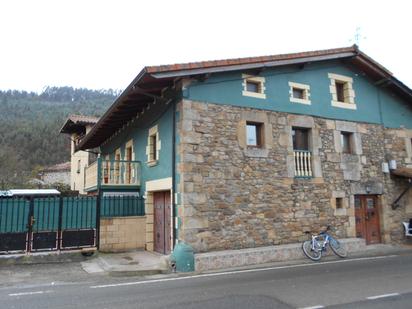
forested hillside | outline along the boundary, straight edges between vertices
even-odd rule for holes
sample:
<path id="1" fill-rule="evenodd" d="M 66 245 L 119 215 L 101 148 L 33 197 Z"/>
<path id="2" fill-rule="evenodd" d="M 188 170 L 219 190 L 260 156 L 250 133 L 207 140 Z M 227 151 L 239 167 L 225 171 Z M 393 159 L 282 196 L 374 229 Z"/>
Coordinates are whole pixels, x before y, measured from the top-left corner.
<path id="1" fill-rule="evenodd" d="M 80 114 L 96 116 L 101 116 L 118 95 L 120 91 L 110 90 L 101 90 L 77 89 L 70 87 L 48 87 L 40 94 L 30 92 L 9 90 L 0 92 L 0 189 L 15 186 L 24 187 L 26 183 L 36 172 L 39 168 L 70 160 L 69 136 L 58 133 L 68 114 Z"/>

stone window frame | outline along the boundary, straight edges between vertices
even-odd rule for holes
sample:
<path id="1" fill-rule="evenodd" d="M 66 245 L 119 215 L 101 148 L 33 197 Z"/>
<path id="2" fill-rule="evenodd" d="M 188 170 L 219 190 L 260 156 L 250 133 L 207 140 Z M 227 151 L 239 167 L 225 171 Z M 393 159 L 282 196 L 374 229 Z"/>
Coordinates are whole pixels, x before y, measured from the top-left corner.
<path id="1" fill-rule="evenodd" d="M 160 157 L 161 141 L 159 137 L 159 134 L 158 125 L 155 125 L 148 130 L 147 146 L 146 147 L 147 163 L 149 167 L 151 167 L 157 165 L 159 161 Z M 154 154 L 153 148 L 154 144 L 152 143 L 153 139 L 153 136 L 155 136 L 156 142 L 155 148 L 156 150 L 155 156 L 153 156 Z"/>
<path id="2" fill-rule="evenodd" d="M 288 144 L 287 148 L 288 152 L 287 157 L 287 177 L 295 179 L 295 161 L 293 145 L 292 128 L 294 127 L 301 128 L 305 128 L 309 129 L 309 148 L 311 152 L 311 160 L 312 176 L 306 180 L 314 180 L 315 182 L 319 179 L 323 178 L 322 172 L 321 161 L 319 151 L 322 147 L 322 143 L 320 135 L 319 130 L 315 125 L 314 118 L 310 116 L 302 115 L 288 115 L 287 120 L 287 124 L 285 127 L 286 134 L 288 135 Z"/>
<path id="3" fill-rule="evenodd" d="M 331 206 L 334 211 L 334 215 L 337 216 L 347 216 L 349 213 L 350 205 L 351 205 L 349 197 L 347 197 L 345 191 L 332 191 L 331 202 Z M 337 208 L 336 201 L 338 199 L 342 199 L 342 208 Z"/>
<path id="4" fill-rule="evenodd" d="M 329 87 L 332 98 L 331 105 L 335 107 L 356 110 L 357 106 L 354 99 L 355 97 L 355 92 L 353 88 L 353 78 L 348 76 L 341 75 L 333 73 L 327 73 L 330 80 L 330 85 Z M 336 86 L 336 82 L 344 83 L 344 94 L 345 100 L 344 102 L 338 101 L 337 94 Z"/>
<path id="5" fill-rule="evenodd" d="M 289 98 L 291 103 L 298 103 L 307 105 L 311 105 L 310 94 L 310 86 L 306 84 L 298 83 L 289 81 L 288 83 L 289 87 L 290 87 L 289 92 L 290 97 Z M 296 89 L 303 90 L 304 96 L 304 98 L 303 99 L 299 98 L 295 98 L 293 95 L 293 89 Z"/>
<path id="6" fill-rule="evenodd" d="M 125 147 L 124 160 L 128 162 L 125 162 L 125 169 L 126 167 L 125 174 L 125 180 L 126 182 L 130 180 L 131 181 L 135 175 L 135 171 L 133 167 L 131 162 L 130 163 L 127 157 L 129 147 L 130 149 L 131 147 L 131 156 L 130 161 L 133 161 L 135 160 L 135 152 L 133 139 L 130 139 L 125 145 Z"/>
<path id="7" fill-rule="evenodd" d="M 248 157 L 268 157 L 269 151 L 273 146 L 273 142 L 272 125 L 269 121 L 268 113 L 264 111 L 244 111 L 242 112 L 240 121 L 238 123 L 237 133 L 239 145 L 242 150 L 243 148 L 244 155 Z M 247 131 L 246 127 L 247 123 L 257 123 L 261 124 L 261 133 L 262 143 L 261 147 L 252 147 L 247 145 Z"/>
<path id="8" fill-rule="evenodd" d="M 336 119 L 333 133 L 334 141 L 334 145 L 335 151 L 339 156 L 340 167 L 343 172 L 344 180 L 359 181 L 361 178 L 361 172 L 363 164 L 365 164 L 367 159 L 363 154 L 362 143 L 361 130 L 358 124 L 353 122 L 337 120 Z M 341 132 L 348 132 L 352 133 L 352 153 L 343 153 L 341 143 Z"/>
<path id="9" fill-rule="evenodd" d="M 345 121 L 336 121 L 335 125 L 334 136 L 335 151 L 338 153 L 348 155 L 363 155 L 362 147 L 361 136 L 359 132 L 358 133 L 358 128 L 357 124 Z M 351 133 L 351 153 L 344 153 L 342 149 L 341 140 L 341 136 L 342 132 Z"/>
<path id="10" fill-rule="evenodd" d="M 242 80 L 243 78 L 242 85 L 243 89 L 242 94 L 244 96 L 253 97 L 255 98 L 266 99 L 265 89 L 266 91 L 265 83 L 265 79 L 264 77 L 251 75 L 246 74 L 242 74 Z M 247 82 L 251 82 L 259 84 L 259 92 L 252 92 L 247 90 Z"/>
<path id="11" fill-rule="evenodd" d="M 126 159 L 127 153 L 127 149 L 130 148 L 132 149 L 132 152 L 131 161 L 134 161 L 135 159 L 135 151 L 134 146 L 133 139 L 130 139 L 125 145 L 125 161 L 127 158 Z"/>

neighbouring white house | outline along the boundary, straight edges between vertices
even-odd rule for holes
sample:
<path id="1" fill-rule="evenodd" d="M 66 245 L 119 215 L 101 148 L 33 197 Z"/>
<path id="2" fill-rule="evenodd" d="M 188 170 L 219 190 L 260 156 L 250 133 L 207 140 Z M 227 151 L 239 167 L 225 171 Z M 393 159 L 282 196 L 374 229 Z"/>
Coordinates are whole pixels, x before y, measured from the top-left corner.
<path id="1" fill-rule="evenodd" d="M 57 183 L 70 185 L 71 163 L 69 160 L 68 162 L 66 162 L 47 167 L 40 172 L 40 180 L 44 183 L 42 184 L 49 185 L 55 184 Z"/>
<path id="2" fill-rule="evenodd" d="M 81 194 L 85 194 L 84 187 L 85 168 L 95 161 L 96 156 L 93 152 L 87 151 L 75 151 L 75 147 L 79 140 L 89 132 L 100 118 L 90 116 L 80 115 L 69 115 L 63 126 L 60 130 L 60 133 L 69 134 L 71 141 L 70 181 L 71 190 L 76 190 Z"/>

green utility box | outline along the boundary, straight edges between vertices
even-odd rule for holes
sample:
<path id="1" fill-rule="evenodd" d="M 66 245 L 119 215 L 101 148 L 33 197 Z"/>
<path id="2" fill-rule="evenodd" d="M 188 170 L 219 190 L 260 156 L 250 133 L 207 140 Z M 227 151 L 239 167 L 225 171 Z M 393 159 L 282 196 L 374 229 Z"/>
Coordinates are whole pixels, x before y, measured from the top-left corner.
<path id="1" fill-rule="evenodd" d="M 175 247 L 171 256 L 171 262 L 175 264 L 175 267 L 176 271 L 181 272 L 191 272 L 195 270 L 194 261 L 194 252 L 193 248 L 189 245 L 183 242 L 179 242 Z"/>

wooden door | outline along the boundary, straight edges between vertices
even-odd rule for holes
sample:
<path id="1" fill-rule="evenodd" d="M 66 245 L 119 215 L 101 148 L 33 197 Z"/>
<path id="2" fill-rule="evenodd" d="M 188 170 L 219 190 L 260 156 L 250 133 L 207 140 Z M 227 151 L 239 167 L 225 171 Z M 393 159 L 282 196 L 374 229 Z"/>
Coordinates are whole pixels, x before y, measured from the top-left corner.
<path id="1" fill-rule="evenodd" d="M 376 195 L 355 195 L 355 209 L 356 231 L 356 236 L 360 238 L 364 238 L 367 244 L 373 244 L 381 242 L 380 229 L 380 225 L 378 203 L 378 199 Z"/>
<path id="2" fill-rule="evenodd" d="M 170 253 L 171 247 L 171 223 L 172 219 L 171 214 L 171 204 L 170 191 L 163 191 L 161 192 L 155 192 L 154 195 L 154 250 L 159 253 L 166 254 Z"/>

